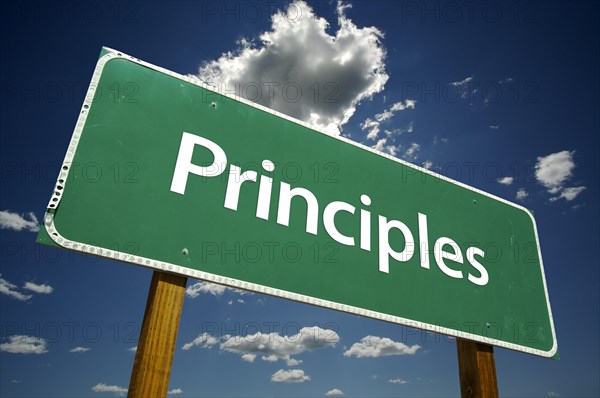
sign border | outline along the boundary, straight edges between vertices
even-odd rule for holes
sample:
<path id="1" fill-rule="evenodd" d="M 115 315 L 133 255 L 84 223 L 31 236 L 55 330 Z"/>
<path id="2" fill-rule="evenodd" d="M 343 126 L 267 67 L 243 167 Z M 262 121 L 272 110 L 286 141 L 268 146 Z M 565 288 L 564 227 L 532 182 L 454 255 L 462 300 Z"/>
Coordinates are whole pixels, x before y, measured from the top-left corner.
<path id="1" fill-rule="evenodd" d="M 456 337 L 549 358 L 557 354 L 557 342 L 553 318 L 548 293 L 536 222 L 530 211 L 522 206 L 447 177 L 368 147 L 339 135 L 333 135 L 321 129 L 261 105 L 231 94 L 222 92 L 192 76 L 185 76 L 149 63 L 107 47 L 103 47 L 103 55 L 99 58 L 88 89 L 51 198 L 44 216 L 44 226 L 49 237 L 60 247 L 89 254 L 116 260 L 219 284 L 238 289 L 242 289 L 366 317 L 432 332 Z M 292 122 L 409 167 L 519 209 L 527 213 L 531 219 L 534 229 L 537 249 L 552 334 L 553 345 L 549 352 L 461 331 L 356 307 L 230 278 L 169 263 L 78 242 L 64 238 L 57 230 L 54 224 L 54 213 L 60 204 L 61 194 L 68 180 L 68 173 L 74 156 L 105 65 L 113 59 L 123 59 L 178 79 Z"/>

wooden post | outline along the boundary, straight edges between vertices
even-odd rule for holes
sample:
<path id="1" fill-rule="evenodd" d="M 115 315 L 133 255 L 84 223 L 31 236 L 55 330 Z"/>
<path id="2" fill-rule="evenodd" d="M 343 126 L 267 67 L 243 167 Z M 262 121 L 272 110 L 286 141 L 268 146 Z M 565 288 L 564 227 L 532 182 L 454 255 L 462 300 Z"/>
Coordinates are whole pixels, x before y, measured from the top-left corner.
<path id="1" fill-rule="evenodd" d="M 169 379 L 172 361 L 174 353 L 187 279 L 185 277 L 154 270 L 150 287 L 141 331 L 136 353 L 128 391 L 128 398 L 146 398 L 151 397 L 155 398 L 166 397 L 169 384 Z"/>
<path id="2" fill-rule="evenodd" d="M 461 394 L 462 398 L 498 398 L 498 391 L 494 355 L 492 346 L 463 339 L 457 338 L 457 345 Z"/>

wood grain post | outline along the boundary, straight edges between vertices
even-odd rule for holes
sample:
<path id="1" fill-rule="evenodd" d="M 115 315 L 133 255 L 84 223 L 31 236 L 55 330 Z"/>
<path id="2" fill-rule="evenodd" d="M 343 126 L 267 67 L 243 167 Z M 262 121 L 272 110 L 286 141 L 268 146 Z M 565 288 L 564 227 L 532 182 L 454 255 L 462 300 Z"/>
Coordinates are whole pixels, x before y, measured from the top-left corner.
<path id="1" fill-rule="evenodd" d="M 460 384 L 462 398 L 498 398 L 498 391 L 493 346 L 457 338 L 457 344 Z"/>
<path id="2" fill-rule="evenodd" d="M 169 384 L 169 379 L 181 314 L 187 278 L 154 270 L 150 287 L 141 331 L 136 353 L 128 391 L 128 398 L 155 398 L 166 397 Z"/>

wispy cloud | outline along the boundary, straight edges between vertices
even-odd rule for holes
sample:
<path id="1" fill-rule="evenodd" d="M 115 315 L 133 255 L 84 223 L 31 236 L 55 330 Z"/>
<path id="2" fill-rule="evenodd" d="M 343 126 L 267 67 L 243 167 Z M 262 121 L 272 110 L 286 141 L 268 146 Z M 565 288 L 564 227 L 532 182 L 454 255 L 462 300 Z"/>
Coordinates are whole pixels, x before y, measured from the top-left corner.
<path id="1" fill-rule="evenodd" d="M 392 379 L 388 380 L 389 383 L 396 384 L 407 384 L 408 382 L 408 381 L 398 378 L 394 379 Z"/>
<path id="2" fill-rule="evenodd" d="M 506 176 L 507 177 L 503 177 L 497 180 L 498 182 L 499 183 L 503 185 L 511 185 L 514 181 L 514 177 Z"/>
<path id="3" fill-rule="evenodd" d="M 128 351 L 135 353 L 137 352 L 137 346 L 132 347 L 128 348 Z"/>
<path id="4" fill-rule="evenodd" d="M 453 82 L 450 83 L 451 86 L 460 87 L 465 85 L 469 83 L 474 79 L 475 75 L 474 74 L 472 75 L 467 77 L 462 80 Z"/>
<path id="5" fill-rule="evenodd" d="M 183 390 L 180 388 L 174 388 L 176 389 L 172 389 L 167 392 L 167 395 L 178 395 L 183 393 Z"/>
<path id="6" fill-rule="evenodd" d="M 23 287 L 24 289 L 32 291 L 39 294 L 51 294 L 54 290 L 52 286 L 45 284 L 43 284 L 39 285 L 32 282 L 26 282 Z"/>
<path id="7" fill-rule="evenodd" d="M 31 299 L 32 295 L 27 295 L 22 293 L 17 290 L 17 286 L 2 278 L 1 277 L 2 275 L 0 274 L 0 293 L 16 299 L 22 301 L 26 301 Z"/>
<path id="8" fill-rule="evenodd" d="M 96 392 L 100 392 L 102 393 L 104 392 L 113 393 L 116 395 L 121 396 L 127 393 L 129 389 L 114 385 L 108 385 L 104 383 L 98 383 L 98 384 L 92 387 L 92 391 Z"/>
<path id="9" fill-rule="evenodd" d="M 416 101 L 411 99 L 406 99 L 403 103 L 402 101 L 394 103 L 390 108 L 374 116 L 375 120 L 368 118 L 360 125 L 362 130 L 368 132 L 367 139 L 375 140 L 378 136 L 381 128 L 381 123 L 390 119 L 398 112 L 408 109 L 414 109 L 415 107 Z M 409 132 L 413 132 L 413 124 L 411 122 L 405 131 Z M 389 137 L 393 132 L 388 130 L 386 133 Z M 398 133 L 403 132 L 400 129 Z"/>
<path id="10" fill-rule="evenodd" d="M 420 144 L 413 142 L 406 151 L 404 155 L 405 158 L 409 160 L 414 160 L 416 159 L 421 147 Z"/>
<path id="11" fill-rule="evenodd" d="M 209 348 L 217 344 L 220 341 L 206 332 L 201 334 L 192 341 L 183 345 L 182 348 L 184 350 L 190 350 L 192 347 L 197 346 L 204 348 Z"/>
<path id="12" fill-rule="evenodd" d="M 18 231 L 22 231 L 39 232 L 39 222 L 37 218 L 33 212 L 29 212 L 25 214 L 14 213 L 9 210 L 2 210 L 0 213 L 0 229 L 8 229 Z M 28 221 L 25 217 L 29 217 Z"/>
<path id="13" fill-rule="evenodd" d="M 48 352 L 47 347 L 47 343 L 45 339 L 31 336 L 23 335 L 15 335 L 9 337 L 9 342 L 0 344 L 0 351 L 5 352 L 16 354 L 43 354 Z"/>
<path id="14" fill-rule="evenodd" d="M 287 11 L 279 11 L 272 16 L 271 30 L 262 33 L 258 44 L 246 39 L 240 41 L 237 51 L 225 53 L 217 60 L 206 63 L 200 68 L 199 77 L 206 82 L 220 84 L 246 98 L 334 133 L 339 133 L 339 127 L 347 122 L 354 113 L 358 103 L 382 91 L 388 79 L 385 69 L 385 51 L 380 41 L 382 34 L 376 27 L 358 27 L 344 14 L 349 5 L 341 5 L 337 7 L 338 30 L 332 34 L 328 33 L 330 26 L 326 20 L 316 15 L 311 7 L 303 1 L 296 0 L 288 6 Z M 243 89 L 253 84 L 254 89 Z M 262 96 L 257 95 L 257 86 Z"/>
<path id="15" fill-rule="evenodd" d="M 375 357 L 399 355 L 414 355 L 421 347 L 418 345 L 408 346 L 404 343 L 391 340 L 392 339 L 368 335 L 352 345 L 348 350 L 343 353 L 344 356 L 349 357 L 353 356 L 358 358 L 369 357 Z"/>
<path id="16" fill-rule="evenodd" d="M 344 392 L 341 390 L 337 388 L 333 388 L 325 393 L 325 396 L 340 396 L 344 395 Z"/>
<path id="17" fill-rule="evenodd" d="M 422 163 L 423 168 L 430 170 L 433 166 L 433 162 L 429 160 L 426 160 L 426 161 Z"/>
<path id="18" fill-rule="evenodd" d="M 253 293 L 242 290 L 232 288 L 208 282 L 203 281 L 194 284 L 187 287 L 185 293 L 187 297 L 191 298 L 195 298 L 203 294 L 209 294 L 215 296 L 222 296 L 226 292 L 233 292 L 242 295 L 251 295 Z"/>
<path id="19" fill-rule="evenodd" d="M 559 196 L 550 198 L 550 201 L 556 201 L 563 198 L 567 201 L 571 201 L 575 199 L 579 194 L 583 192 L 586 188 L 585 186 L 582 186 L 578 187 L 574 187 L 566 188 L 561 192 Z"/>
<path id="20" fill-rule="evenodd" d="M 500 129 L 500 125 L 489 125 L 489 128 L 493 130 L 498 130 Z"/>
<path id="21" fill-rule="evenodd" d="M 85 347 L 76 347 L 70 350 L 69 351 L 69 352 L 74 353 L 82 353 L 90 351 L 92 349 Z"/>
<path id="22" fill-rule="evenodd" d="M 280 369 L 271 376 L 271 381 L 275 382 L 292 383 L 301 383 L 307 381 L 311 379 L 311 377 L 305 374 L 304 370 L 298 369 L 286 370 Z"/>

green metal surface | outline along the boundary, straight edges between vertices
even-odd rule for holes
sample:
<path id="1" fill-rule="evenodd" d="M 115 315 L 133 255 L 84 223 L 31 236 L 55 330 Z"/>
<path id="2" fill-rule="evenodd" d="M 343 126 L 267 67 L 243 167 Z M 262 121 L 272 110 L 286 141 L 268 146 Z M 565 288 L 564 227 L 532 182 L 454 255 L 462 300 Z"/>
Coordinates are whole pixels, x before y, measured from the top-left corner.
<path id="1" fill-rule="evenodd" d="M 556 348 L 532 215 L 523 209 L 424 172 L 288 120 L 131 61 L 117 58 L 106 62 L 99 83 L 99 94 L 90 109 L 54 219 L 56 228 L 66 239 L 132 254 L 240 280 L 412 320 L 411 326 L 433 325 L 468 334 L 481 341 L 482 336 L 497 339 L 493 343 L 550 357 Z M 237 212 L 224 207 L 228 170 L 216 178 L 189 175 L 184 196 L 170 190 L 183 131 L 212 140 L 226 152 L 228 162 L 274 178 L 269 220 L 255 217 L 259 183 L 243 183 Z M 389 273 L 379 271 L 378 246 L 378 214 L 405 223 L 419 244 L 418 212 L 427 215 L 430 252 L 430 269 L 421 268 L 418 247 L 409 262 L 390 260 Z M 452 269 L 464 271 L 464 279 L 450 278 L 437 267 L 432 250 L 437 237 L 449 237 L 459 244 L 464 257 L 467 247 L 475 246 L 485 251 L 485 258 L 477 258 L 489 273 L 489 282 L 482 286 L 467 281 L 467 273 L 478 274 L 465 258 L 464 265 L 445 260 Z M 278 200 L 281 182 L 310 190 L 319 201 L 318 234 L 306 233 L 306 206 L 302 199 L 292 200 L 289 227 L 277 223 Z M 341 245 L 329 236 L 323 225 L 322 209 L 331 201 L 344 201 L 356 207 L 355 215 L 341 212 L 334 218 L 339 232 L 356 238 L 356 246 Z M 359 248 L 360 208 L 371 212 L 371 251 Z M 193 162 L 199 165 L 212 163 L 212 154 L 201 147 L 195 147 Z M 405 242 L 399 231 L 391 231 L 389 244 L 400 252 Z M 275 172 L 267 173 L 260 165 L 265 158 L 275 162 Z M 371 206 L 362 205 L 359 198 L 366 193 L 372 200 Z"/>

